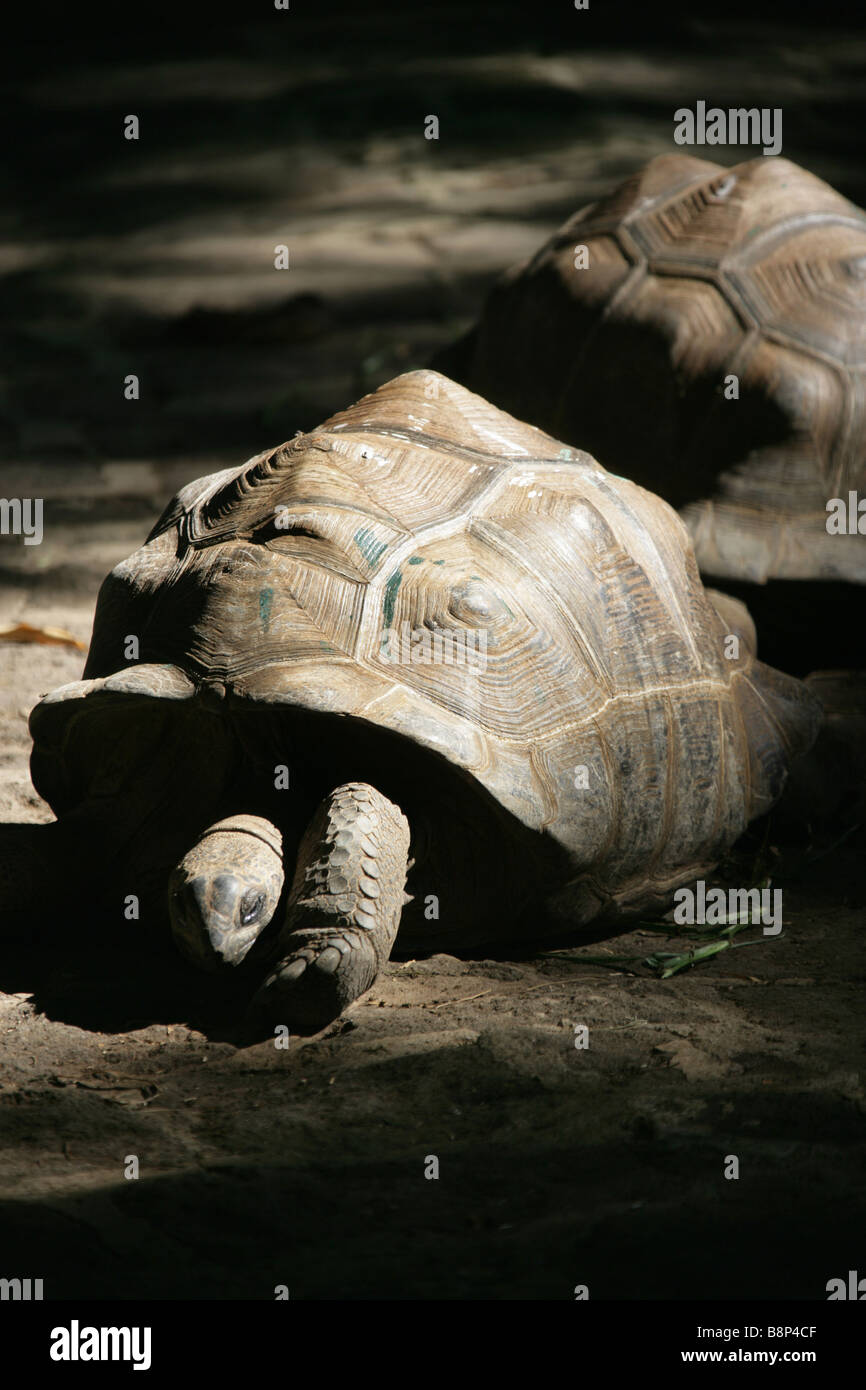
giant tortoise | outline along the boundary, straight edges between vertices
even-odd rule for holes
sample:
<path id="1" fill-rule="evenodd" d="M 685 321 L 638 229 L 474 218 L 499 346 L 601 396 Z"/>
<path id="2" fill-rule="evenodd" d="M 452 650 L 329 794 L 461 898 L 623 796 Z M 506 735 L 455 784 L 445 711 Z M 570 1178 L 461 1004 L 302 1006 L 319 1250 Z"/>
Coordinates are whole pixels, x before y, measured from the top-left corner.
<path id="1" fill-rule="evenodd" d="M 769 579 L 866 584 L 866 214 L 815 176 L 784 158 L 759 158 L 728 168 L 686 154 L 658 156 L 605 196 L 578 211 L 533 257 L 508 271 L 492 290 L 476 328 L 435 360 L 441 369 L 503 408 L 591 452 L 608 466 L 655 490 L 683 512 L 703 575 L 762 586 Z M 805 635 L 812 624 L 795 599 Z M 786 622 L 783 604 L 773 620 Z"/>
<path id="2" fill-rule="evenodd" d="M 56 825 L 34 828 L 32 852 L 6 871 L 6 898 L 99 866 L 116 902 L 163 900 L 178 948 L 206 970 L 239 963 L 269 927 L 274 937 L 258 977 L 255 1010 L 303 1031 L 321 1027 L 369 987 L 400 934 L 400 950 L 418 952 L 567 936 L 595 920 L 612 923 L 667 903 L 678 886 L 708 874 L 750 821 L 775 803 L 792 760 L 816 736 L 820 707 L 800 682 L 758 662 L 744 609 L 703 589 L 686 527 L 667 503 L 434 372 L 401 376 L 309 432 L 234 468 L 191 482 L 171 501 L 141 549 L 115 568 L 102 585 L 83 679 L 48 694 L 31 713 L 33 783 L 58 815 Z"/>

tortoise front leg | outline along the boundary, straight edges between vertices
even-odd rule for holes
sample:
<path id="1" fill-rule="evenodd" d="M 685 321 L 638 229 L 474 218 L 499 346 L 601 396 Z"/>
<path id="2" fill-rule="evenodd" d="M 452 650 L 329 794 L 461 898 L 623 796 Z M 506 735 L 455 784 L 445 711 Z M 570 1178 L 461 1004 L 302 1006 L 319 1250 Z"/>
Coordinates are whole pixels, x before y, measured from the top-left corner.
<path id="1" fill-rule="evenodd" d="M 7 916 L 37 912 L 50 906 L 52 894 L 56 894 L 63 878 L 62 834 L 58 834 L 61 827 L 55 822 L 47 824 L 3 824 L 0 828 L 0 914 L 5 922 Z"/>
<path id="2" fill-rule="evenodd" d="M 0 935 L 29 934 L 32 929 L 50 922 L 57 928 L 76 912 L 85 896 L 91 907 L 100 894 L 92 881 L 99 878 L 96 867 L 110 865 L 112 857 L 101 840 L 98 829 L 87 815 L 74 812 L 60 820 L 44 824 L 18 823 L 0 824 Z"/>
<path id="3" fill-rule="evenodd" d="M 81 910 L 92 912 L 110 903 L 118 887 L 118 865 L 123 859 L 121 847 L 115 835 L 115 817 L 111 809 L 84 803 L 57 820 L 42 824 L 22 823 L 0 824 L 0 919 L 4 924 L 9 918 L 32 919 L 50 916 L 58 927 Z"/>
<path id="4" fill-rule="evenodd" d="M 349 783 L 335 789 L 320 805 L 301 842 L 283 932 L 278 941 L 279 964 L 273 969 L 251 1003 L 253 1013 L 305 1033 L 317 1032 L 371 986 L 391 951 L 398 929 L 403 905 L 410 836 L 408 822 L 399 809 L 373 787 L 363 783 Z"/>

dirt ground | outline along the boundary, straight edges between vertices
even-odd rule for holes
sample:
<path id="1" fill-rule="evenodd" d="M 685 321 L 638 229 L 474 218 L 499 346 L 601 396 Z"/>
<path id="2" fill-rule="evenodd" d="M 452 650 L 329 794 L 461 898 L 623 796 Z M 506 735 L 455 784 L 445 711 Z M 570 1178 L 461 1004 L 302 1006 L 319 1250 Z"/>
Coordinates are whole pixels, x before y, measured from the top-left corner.
<path id="1" fill-rule="evenodd" d="M 276 1284 L 305 1299 L 570 1299 L 580 1283 L 597 1299 L 825 1298 L 826 1281 L 862 1264 L 864 1132 L 864 828 L 849 805 L 814 825 L 799 809 L 756 827 L 740 850 L 741 862 L 767 861 L 786 904 L 784 933 L 725 952 L 665 981 L 641 961 L 653 951 L 685 949 L 648 928 L 522 958 L 396 961 L 347 1016 L 315 1038 L 240 1046 L 231 1029 L 235 1006 L 180 966 L 164 942 L 68 913 L 58 882 L 56 919 L 4 934 L 0 951 L 0 1276 L 44 1277 L 46 1298 L 272 1299 Z M 304 20 L 322 58 L 272 50 L 267 26 L 247 30 L 247 40 L 62 57 L 59 50 L 23 60 L 18 83 L 32 114 L 14 158 L 45 157 L 45 179 L 31 182 L 16 221 L 4 212 L 2 261 L 12 310 L 2 384 L 3 494 L 46 498 L 44 543 L 0 542 L 0 621 L 62 626 L 87 644 L 98 583 L 111 566 L 137 546 L 177 485 L 275 444 L 431 353 L 468 324 L 493 273 L 537 246 L 572 208 L 670 142 L 670 89 L 702 91 L 713 60 L 720 100 L 786 102 L 793 156 L 866 202 L 860 150 L 863 37 L 805 31 L 761 49 L 751 33 L 698 28 L 660 48 L 534 44 L 507 25 L 453 56 L 447 7 L 424 44 L 369 17 L 380 56 L 360 76 L 350 60 L 352 28 L 329 46 L 316 17 Z M 0 822 L 36 823 L 52 817 L 29 782 L 27 714 L 41 694 L 80 675 L 84 653 L 69 647 L 0 644 Z M 441 105 L 463 134 L 431 151 L 400 112 L 419 83 L 412 120 Z M 142 106 L 150 133 L 138 148 L 109 145 L 101 123 Z M 291 293 L 268 264 L 274 242 L 292 244 Z M 129 370 L 141 374 L 142 402 L 125 403 L 116 385 Z M 589 1027 L 589 1048 L 575 1047 L 577 1025 Z M 376 97 L 387 70 L 388 103 Z"/>

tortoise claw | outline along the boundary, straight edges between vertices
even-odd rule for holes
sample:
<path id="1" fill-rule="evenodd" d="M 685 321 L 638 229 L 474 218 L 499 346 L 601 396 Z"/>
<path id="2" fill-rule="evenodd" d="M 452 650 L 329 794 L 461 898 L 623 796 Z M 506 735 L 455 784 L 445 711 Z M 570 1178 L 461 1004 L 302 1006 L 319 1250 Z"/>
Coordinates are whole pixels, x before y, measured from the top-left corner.
<path id="1" fill-rule="evenodd" d="M 372 941 L 363 933 L 355 931 L 332 932 L 315 929 L 295 934 L 306 942 L 273 969 L 251 1002 L 250 1011 L 261 1021 L 285 1024 L 294 1031 L 304 1033 L 317 1032 L 338 1017 L 343 1010 L 372 985 L 378 971 L 378 962 Z"/>

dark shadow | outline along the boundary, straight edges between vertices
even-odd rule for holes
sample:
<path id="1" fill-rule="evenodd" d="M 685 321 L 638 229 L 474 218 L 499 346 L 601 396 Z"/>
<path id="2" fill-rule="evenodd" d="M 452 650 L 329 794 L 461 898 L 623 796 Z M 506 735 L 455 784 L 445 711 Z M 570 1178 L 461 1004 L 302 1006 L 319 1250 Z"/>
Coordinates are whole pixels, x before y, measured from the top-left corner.
<path id="1" fill-rule="evenodd" d="M 276 1285 L 288 1285 L 292 1300 L 573 1299 L 576 1284 L 588 1284 L 591 1299 L 824 1300 L 827 1282 L 853 1267 L 852 1233 L 863 1227 L 866 1205 L 859 1177 L 862 1136 L 855 1106 L 841 1097 L 743 1087 L 725 1092 L 703 1083 L 688 1087 L 689 1118 L 661 1118 L 629 1097 L 617 1132 L 600 1135 L 585 1112 L 591 1093 L 573 1075 L 558 1086 L 507 1067 L 481 1039 L 476 1045 L 378 1065 L 337 1081 L 352 1093 L 351 1122 L 323 1106 L 322 1079 L 303 1089 L 290 1059 L 284 1076 L 255 1071 L 227 1082 L 221 1105 L 229 1118 L 234 1090 L 248 1114 L 252 1095 L 269 1113 L 271 1159 L 210 1161 L 164 1176 L 146 1176 L 166 1156 L 148 1143 L 141 1115 L 68 1086 L 11 1111 L 15 1130 L 26 1118 L 32 1140 L 69 1136 L 70 1149 L 80 1151 L 85 1130 L 96 1125 L 105 1164 L 113 1153 L 119 1181 L 48 1201 L 7 1200 L 0 1205 L 5 1272 L 45 1278 L 45 1299 L 273 1299 Z M 438 1117 L 430 1099 L 446 1086 L 452 1113 Z M 247 1151 L 264 1147 L 260 1119 L 245 1137 Z M 142 1177 L 120 1180 L 130 1154 L 139 1156 Z M 724 1180 L 725 1155 L 739 1158 L 740 1180 Z M 425 1162 L 434 1153 L 441 1163 L 438 1181 L 424 1180 Z M 519 1119 L 530 1110 L 537 1133 L 527 1133 Z M 179 1091 L 197 1088 L 193 1064 Z M 305 1102 L 316 1098 L 320 1109 L 312 1122 Z M 685 1082 L 666 1088 L 685 1102 Z M 225 1143 L 234 1128 L 230 1119 L 218 1131 Z"/>
<path id="2" fill-rule="evenodd" d="M 866 587 L 837 581 L 816 581 L 775 579 L 764 585 L 739 582 L 707 574 L 702 577 L 707 586 L 726 591 L 745 603 L 756 625 L 759 660 L 800 677 L 819 670 L 864 670 L 866 662 Z"/>
<path id="3" fill-rule="evenodd" d="M 307 428 L 401 370 L 422 365 L 475 317 L 492 274 L 452 270 L 438 252 L 429 276 L 384 291 L 333 293 L 330 270 L 310 290 L 275 307 L 211 310 L 194 304 L 173 317 L 122 316 L 109 291 L 90 287 L 109 268 L 122 282 L 127 263 L 115 260 L 118 245 L 134 237 L 134 273 L 146 284 L 148 270 L 181 286 L 202 267 L 171 244 L 229 211 L 239 232 L 271 238 L 274 227 L 293 227 L 315 183 L 317 218 L 389 218 L 404 206 L 394 185 L 372 202 L 367 184 L 326 196 L 333 167 L 359 166 L 376 140 L 396 142 L 385 168 L 400 172 L 405 140 L 418 136 L 412 159 L 483 172 L 499 159 L 538 158 L 557 168 L 551 192 L 526 187 L 524 206 L 483 209 L 494 239 L 498 221 L 539 222 L 539 240 L 608 182 L 614 184 L 646 157 L 648 138 L 669 142 L 673 107 L 668 87 L 653 79 L 653 63 L 680 76 L 680 101 L 711 95 L 721 106 L 741 104 L 739 59 L 752 74 L 762 61 L 789 81 L 784 102 L 784 153 L 823 174 L 857 203 L 866 203 L 864 93 L 840 27 L 835 48 L 810 55 L 815 22 L 785 12 L 785 27 L 760 22 L 745 4 L 704 19 L 690 6 L 574 10 L 566 4 L 531 11 L 512 0 L 496 8 L 495 24 L 467 25 L 460 6 L 351 5 L 330 0 L 325 9 L 296 7 L 284 15 L 241 15 L 235 6 L 209 6 L 207 24 L 146 3 L 122 26 L 98 24 L 61 6 L 28 35 L 25 15 L 4 121 L 16 134 L 3 151 L 17 201 L 7 220 L 11 237 L 37 250 L 37 261 L 5 276 L 4 354 L 15 367 L 0 412 L 0 446 L 20 455 L 51 453 L 43 435 L 29 443 L 31 426 L 76 421 L 83 456 L 160 457 L 213 443 L 225 451 L 256 452 L 266 440 Z M 647 72 L 598 84 L 553 79 L 543 65 L 549 58 L 641 54 Z M 585 170 L 568 185 L 569 153 L 578 138 L 597 151 L 590 188 Z M 117 385 L 130 370 L 142 376 L 141 407 L 132 414 Z M 138 105 L 146 125 L 137 144 L 122 139 L 123 113 Z M 427 111 L 439 114 L 441 142 L 424 142 L 421 127 Z M 456 197 L 448 212 L 459 229 L 479 213 Z M 404 207 L 425 215 L 434 205 L 407 184 Z M 822 7 L 822 43 L 847 15 Z M 724 149 L 714 156 L 731 163 L 746 152 Z M 316 64 L 298 62 L 301 52 L 315 52 Z M 808 81 L 794 59 L 806 54 Z M 513 259 L 503 245 L 499 270 Z M 526 68 L 527 53 L 543 66 Z"/>

